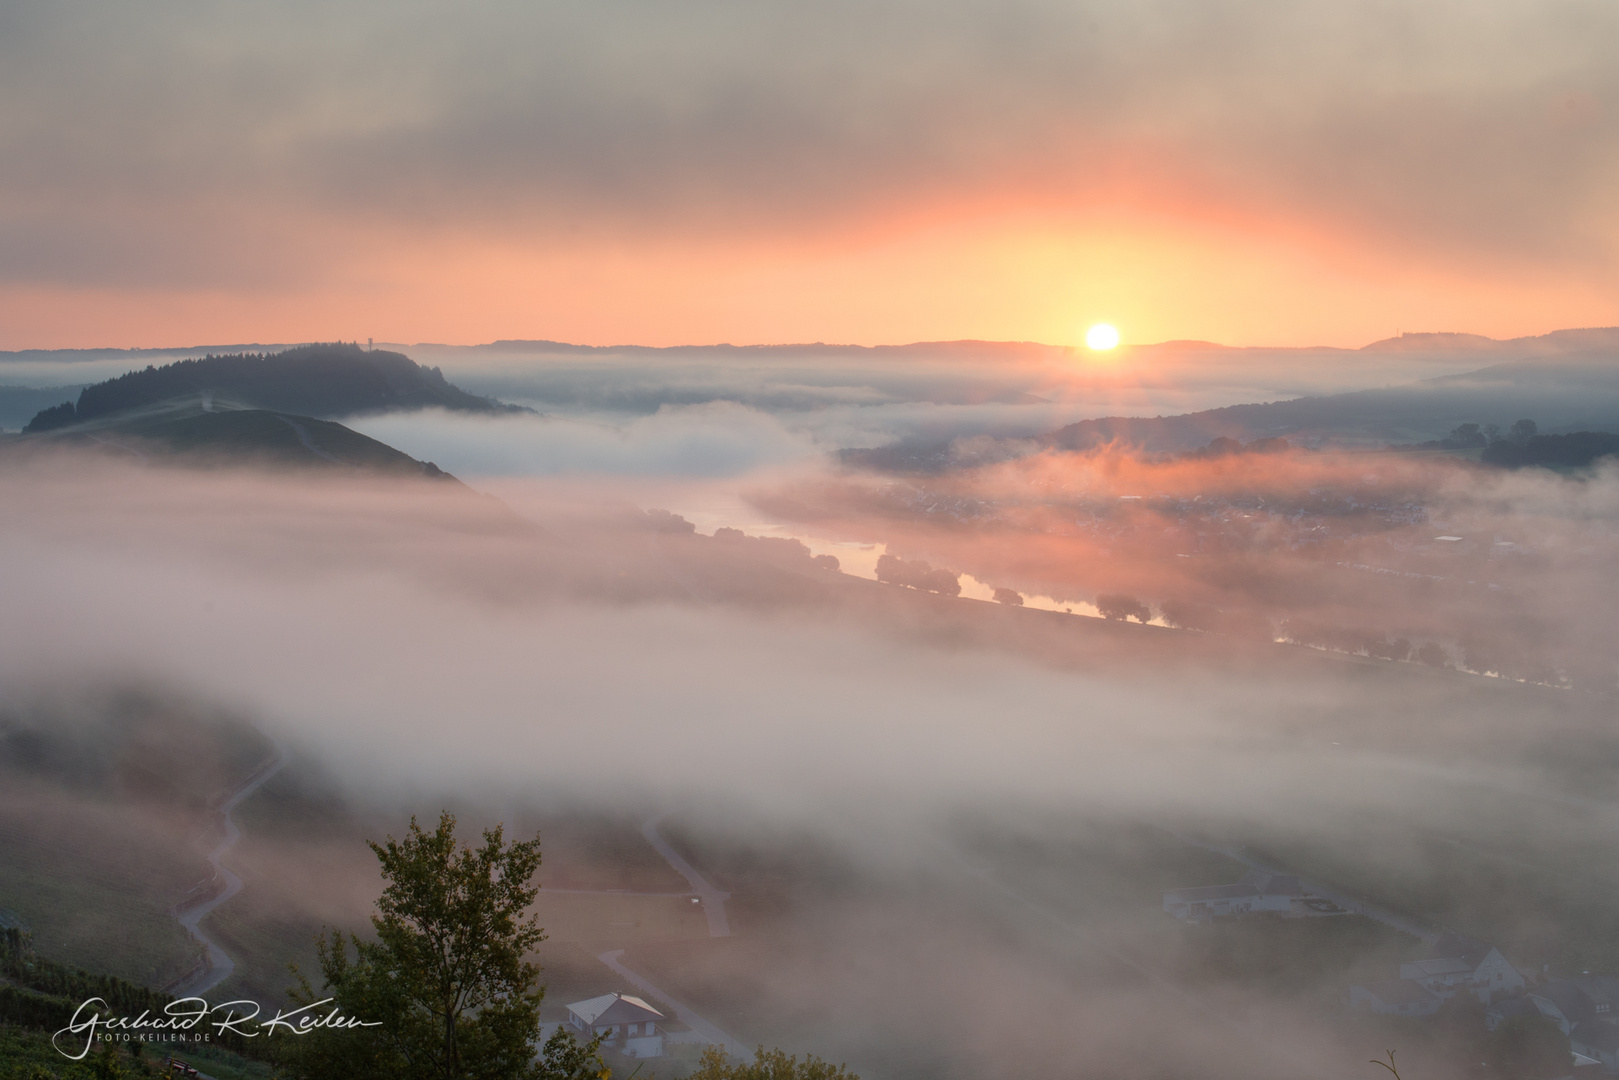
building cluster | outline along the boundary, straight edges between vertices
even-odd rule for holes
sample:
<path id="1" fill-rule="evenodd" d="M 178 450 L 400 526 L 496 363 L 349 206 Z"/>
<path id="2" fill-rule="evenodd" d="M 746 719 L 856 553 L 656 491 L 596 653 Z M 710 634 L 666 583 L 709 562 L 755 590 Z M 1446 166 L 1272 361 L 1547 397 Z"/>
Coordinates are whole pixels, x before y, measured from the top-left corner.
<path id="1" fill-rule="evenodd" d="M 1428 957 L 1400 964 L 1399 979 L 1351 987 L 1348 995 L 1352 1007 L 1389 1015 L 1424 1016 L 1437 1012 L 1445 1000 L 1469 992 L 1485 1005 L 1485 1023 L 1490 1030 L 1515 1017 L 1545 1017 L 1567 1035 L 1578 1065 L 1600 1066 L 1603 1072 L 1619 1075 L 1619 977 L 1600 975 L 1532 982 L 1509 963 L 1497 947 L 1451 931 L 1441 935 Z"/>
<path id="2" fill-rule="evenodd" d="M 1414 1016 L 1433 1015 L 1444 1001 L 1464 991 L 1472 994 L 1487 1006 L 1496 1000 L 1520 993 L 1526 987 L 1526 980 L 1493 945 L 1448 930 L 1441 935 L 1426 958 L 1401 963 L 1397 979 L 1350 987 L 1349 996 L 1351 1007 L 1379 1013 Z"/>
<path id="3" fill-rule="evenodd" d="M 1582 1058 L 1600 1063 L 1606 1073 L 1619 1073 L 1619 978 L 1603 975 L 1587 975 L 1577 978 L 1551 980 L 1529 986 L 1523 995 L 1494 1003 L 1485 1015 L 1490 1028 L 1514 1016 L 1538 1014 L 1554 1022 L 1570 1038 L 1571 1050 Z"/>
<path id="4" fill-rule="evenodd" d="M 1545 1017 L 1567 1035 L 1578 1065 L 1599 1066 L 1604 1073 L 1619 1075 L 1619 977 L 1588 974 L 1577 978 L 1530 981 L 1493 944 L 1452 931 L 1443 932 L 1425 957 L 1400 963 L 1397 979 L 1351 986 L 1347 995 L 1350 1008 L 1385 1015 L 1420 1017 L 1436 1014 L 1445 1001 L 1465 992 L 1485 1005 L 1485 1024 L 1490 1030 L 1518 1016 Z M 1163 910 L 1181 920 L 1200 922 L 1220 918 L 1269 914 L 1286 918 L 1348 913 L 1330 900 L 1311 895 L 1297 877 L 1254 870 L 1233 884 L 1176 889 L 1163 893 Z"/>

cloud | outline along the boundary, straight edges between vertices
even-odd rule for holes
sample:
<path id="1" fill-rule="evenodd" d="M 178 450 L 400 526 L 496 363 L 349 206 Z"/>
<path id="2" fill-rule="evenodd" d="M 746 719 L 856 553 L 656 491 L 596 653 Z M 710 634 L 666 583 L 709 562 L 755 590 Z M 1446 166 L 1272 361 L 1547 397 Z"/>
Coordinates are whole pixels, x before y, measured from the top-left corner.
<path id="1" fill-rule="evenodd" d="M 762 349 L 692 346 L 663 350 L 627 347 L 579 350 L 566 345 L 505 343 L 483 346 L 395 345 L 422 363 L 441 366 L 452 381 L 474 392 L 530 406 L 541 412 L 620 426 L 668 406 L 732 401 L 769 414 L 822 449 L 883 446 L 897 441 L 938 442 L 982 435 L 1027 438 L 1085 418 L 1169 415 L 1247 402 L 1362 389 L 1479 368 L 1491 357 L 1464 348 L 1356 353 L 1351 363 L 1341 349 L 1227 349 L 1194 342 L 1128 348 L 1104 361 L 1075 349 L 1016 343 L 944 342 L 872 349 L 833 345 L 798 345 Z"/>
<path id="2" fill-rule="evenodd" d="M 803 461 L 814 454 L 814 448 L 770 415 L 723 400 L 688 407 L 666 406 L 651 415 L 612 422 L 525 415 L 489 417 L 432 410 L 348 419 L 349 426 L 458 475 L 541 476 L 563 473 L 717 477 L 738 475 L 758 469 Z"/>
<path id="3" fill-rule="evenodd" d="M 778 601 L 758 607 L 689 603 L 692 589 L 667 585 L 702 572 L 659 550 L 644 525 L 610 512 L 542 516 L 537 534 L 492 502 L 410 486 L 380 489 L 251 478 L 100 469 L 1 480 L 10 507 L 0 560 L 7 604 L 0 676 L 9 687 L 136 677 L 198 688 L 356 766 L 368 760 L 381 773 L 420 773 L 453 788 L 482 776 L 517 785 L 537 777 L 575 788 L 575 764 L 599 745 L 635 747 L 679 731 L 655 756 L 628 755 L 617 767 L 649 790 L 700 789 L 719 767 L 732 790 L 767 801 L 877 788 L 907 800 L 997 799 L 1010 794 L 1065 801 L 1078 782 L 1089 796 L 1130 806 L 1224 802 L 1252 806 L 1272 798 L 1363 799 L 1390 763 L 1373 751 L 1360 765 L 1335 764 L 1356 778 L 1335 794 L 1315 787 L 1313 746 L 1263 742 L 1266 727 L 1294 711 L 1327 708 L 1345 689 L 1334 680 L 1199 673 L 1153 681 L 1014 658 L 994 649 L 940 650 L 860 617 Z M 1418 712 L 1447 690 L 1391 683 L 1389 707 Z M 1222 750 L 1239 727 L 1262 741 Z M 1229 786 L 1259 762 L 1263 780 Z"/>
<path id="4" fill-rule="evenodd" d="M 1024 206 L 1109 215 L 1121 200 L 1217 217 L 1282 217 L 1344 232 L 1374 232 L 1390 247 L 1611 267 L 1616 220 L 1605 181 L 1619 152 L 1619 85 L 1603 48 L 1618 17 L 1607 3 L 1388 6 L 1165 3 L 835 4 L 767 9 L 710 0 L 673 9 L 495 3 L 453 12 L 426 4 L 239 7 L 161 4 L 141 9 L 11 4 L 0 50 L 0 187 L 10 211 L 0 228 L 24 239 L 0 267 L 10 280 L 129 284 L 228 273 L 244 282 L 305 280 L 390 231 L 564 239 L 576 230 L 633 239 L 651 234 L 813 236 L 951 207 Z"/>

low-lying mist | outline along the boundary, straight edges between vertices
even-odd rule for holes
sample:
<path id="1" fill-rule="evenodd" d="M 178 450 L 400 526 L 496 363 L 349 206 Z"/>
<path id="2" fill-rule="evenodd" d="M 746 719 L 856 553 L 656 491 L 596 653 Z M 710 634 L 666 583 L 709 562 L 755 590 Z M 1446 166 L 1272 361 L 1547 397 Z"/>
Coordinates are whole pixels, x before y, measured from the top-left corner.
<path id="1" fill-rule="evenodd" d="M 685 556 L 632 508 L 525 521 L 486 497 L 422 486 L 295 481 L 262 474 L 145 471 L 102 465 L 50 474 L 6 476 L 4 677 L 12 690 L 137 677 L 187 687 L 260 715 L 268 726 L 369 763 L 377 775 L 597 785 L 579 771 L 592 746 L 613 747 L 614 773 L 664 796 L 711 787 L 710 769 L 725 769 L 725 789 L 772 799 L 881 785 L 887 796 L 931 800 L 1117 788 L 1120 799 L 1158 773 L 1165 792 L 1224 785 L 1222 744 L 1295 727 L 1284 715 L 1345 708 L 1345 688 L 1322 682 L 1327 665 L 1295 677 L 1281 664 L 1253 679 L 1164 660 L 1161 679 L 1060 669 L 994 646 L 994 631 L 961 648 L 844 619 L 838 607 L 771 596 L 706 599 Z M 1398 698 L 1443 696 L 1454 681 L 1401 669 L 1400 680 L 1445 688 L 1417 695 L 1402 682 Z M 1264 753 L 1299 752 L 1271 741 Z M 1140 663 L 1157 667 L 1144 643 Z"/>
<path id="2" fill-rule="evenodd" d="M 1177 630 L 954 599 L 840 575 L 789 552 L 698 535 L 626 501 L 529 498 L 513 506 L 453 485 L 144 467 L 65 456 L 0 472 L 0 706 L 62 731 L 92 722 L 97 696 L 122 687 L 243 718 L 305 762 L 349 822 L 385 823 L 452 804 L 473 820 L 543 821 L 560 810 L 617 820 L 676 809 L 687 847 L 736 895 L 741 935 L 712 946 L 646 947 L 638 963 L 702 987 L 726 1021 L 785 1045 L 848 1058 L 872 1075 L 1007 1075 L 1091 1061 L 1096 1075 L 1294 1075 L 1306 1060 L 1322 1075 L 1365 1076 L 1361 1037 L 1335 1020 L 1341 985 L 1418 946 L 1391 931 L 1353 955 L 1321 945 L 1245 982 L 1210 957 L 1258 943 L 1190 937 L 1158 910 L 1158 889 L 1228 880 L 1242 869 L 1186 842 L 1248 845 L 1327 880 L 1496 938 L 1525 963 L 1599 963 L 1619 917 L 1609 860 L 1592 860 L 1614 825 L 1611 699 L 1587 690 L 1274 643 L 1272 636 Z M 992 522 L 916 518 L 891 508 L 899 487 L 846 474 L 781 483 L 758 499 L 821 506 L 814 529 L 869 538 L 1004 585 L 1079 593 L 1123 565 L 1141 576 L 1121 583 L 1155 602 L 1144 535 L 1165 527 L 1160 508 L 1126 506 L 1112 544 L 1063 534 L 1074 500 L 1262 497 L 1274 502 L 1358 484 L 1418 501 L 1467 532 L 1511 520 L 1524 553 L 1501 584 L 1538 619 L 1582 603 L 1565 624 L 1589 632 L 1608 592 L 1598 539 L 1618 503 L 1619 477 L 1489 476 L 1340 458 L 1248 457 L 1157 466 L 1124 460 L 1038 458 L 959 480 L 962 495 L 1016 505 Z M 264 895 L 318 923 L 357 905 L 370 856 L 356 842 L 349 870 L 316 815 L 263 851 L 261 866 L 281 868 Z M 1300 556 L 1286 544 L 1253 544 L 1230 557 L 1249 570 L 1214 606 Z M 1358 598 L 1403 622 L 1454 600 L 1407 586 Z M 288 873 L 328 876 L 331 887 L 286 888 Z M 1177 590 L 1203 581 L 1168 551 Z M 1436 876 L 1435 849 L 1462 853 Z"/>

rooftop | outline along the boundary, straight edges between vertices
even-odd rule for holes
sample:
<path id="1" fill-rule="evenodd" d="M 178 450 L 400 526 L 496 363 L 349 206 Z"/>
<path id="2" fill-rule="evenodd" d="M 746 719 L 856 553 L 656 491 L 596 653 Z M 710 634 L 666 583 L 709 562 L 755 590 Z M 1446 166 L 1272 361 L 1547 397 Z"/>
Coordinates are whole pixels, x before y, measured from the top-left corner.
<path id="1" fill-rule="evenodd" d="M 634 996 L 612 993 L 567 1005 L 569 1010 L 588 1026 L 611 1025 L 623 1023 L 637 1023 L 647 1020 L 663 1020 L 663 1015 L 642 999 Z"/>
<path id="2" fill-rule="evenodd" d="M 1401 965 L 1402 969 L 1409 968 L 1414 969 L 1423 977 L 1432 977 L 1453 974 L 1459 974 L 1473 971 L 1476 966 L 1460 958 L 1438 958 L 1413 961 L 1409 961 Z"/>
<path id="3" fill-rule="evenodd" d="M 1254 884 L 1262 894 L 1269 896 L 1304 896 L 1304 890 L 1298 876 L 1278 874 L 1254 869 L 1244 876 L 1243 881 Z"/>

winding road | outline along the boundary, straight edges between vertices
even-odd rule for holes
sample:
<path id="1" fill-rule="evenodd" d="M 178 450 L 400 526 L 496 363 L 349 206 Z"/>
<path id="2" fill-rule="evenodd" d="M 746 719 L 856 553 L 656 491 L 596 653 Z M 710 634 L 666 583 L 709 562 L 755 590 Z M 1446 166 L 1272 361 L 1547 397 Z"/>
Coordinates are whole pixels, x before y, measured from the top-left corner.
<path id="1" fill-rule="evenodd" d="M 598 955 L 597 959 L 636 989 L 668 1007 L 676 1019 L 690 1028 L 690 1035 L 669 1035 L 670 1042 L 703 1042 L 722 1047 L 724 1051 L 740 1060 L 746 1060 L 745 1044 L 698 1014 L 692 1008 L 651 983 L 643 976 L 629 969 L 621 961 L 625 949 L 614 949 Z M 730 894 L 711 884 L 661 836 L 657 827 L 671 812 L 666 811 L 648 818 L 641 825 L 642 836 L 692 887 L 704 909 L 711 938 L 731 936 L 724 905 Z M 601 895 L 673 896 L 686 897 L 687 893 L 635 892 L 628 890 L 580 890 L 558 889 L 547 891 L 587 893 Z"/>
<path id="2" fill-rule="evenodd" d="M 642 825 L 641 830 L 644 837 L 665 860 L 691 885 L 694 892 L 698 894 L 707 919 L 711 937 L 729 937 L 730 933 L 724 905 L 730 894 L 719 889 L 708 881 L 662 838 L 657 826 L 671 812 L 665 812 L 647 819 Z"/>
<path id="3" fill-rule="evenodd" d="M 205 946 L 208 966 L 172 991 L 178 997 L 201 995 L 227 979 L 234 971 L 234 960 L 199 927 L 202 919 L 238 894 L 244 886 L 241 878 L 223 865 L 223 856 L 240 840 L 241 832 L 233 817 L 233 810 L 284 767 L 290 759 L 286 749 L 277 743 L 277 755 L 274 761 L 262 767 L 228 798 L 221 807 L 224 829 L 223 839 L 206 857 L 217 877 L 224 880 L 225 888 L 214 897 L 183 910 L 175 917 L 191 936 Z"/>

